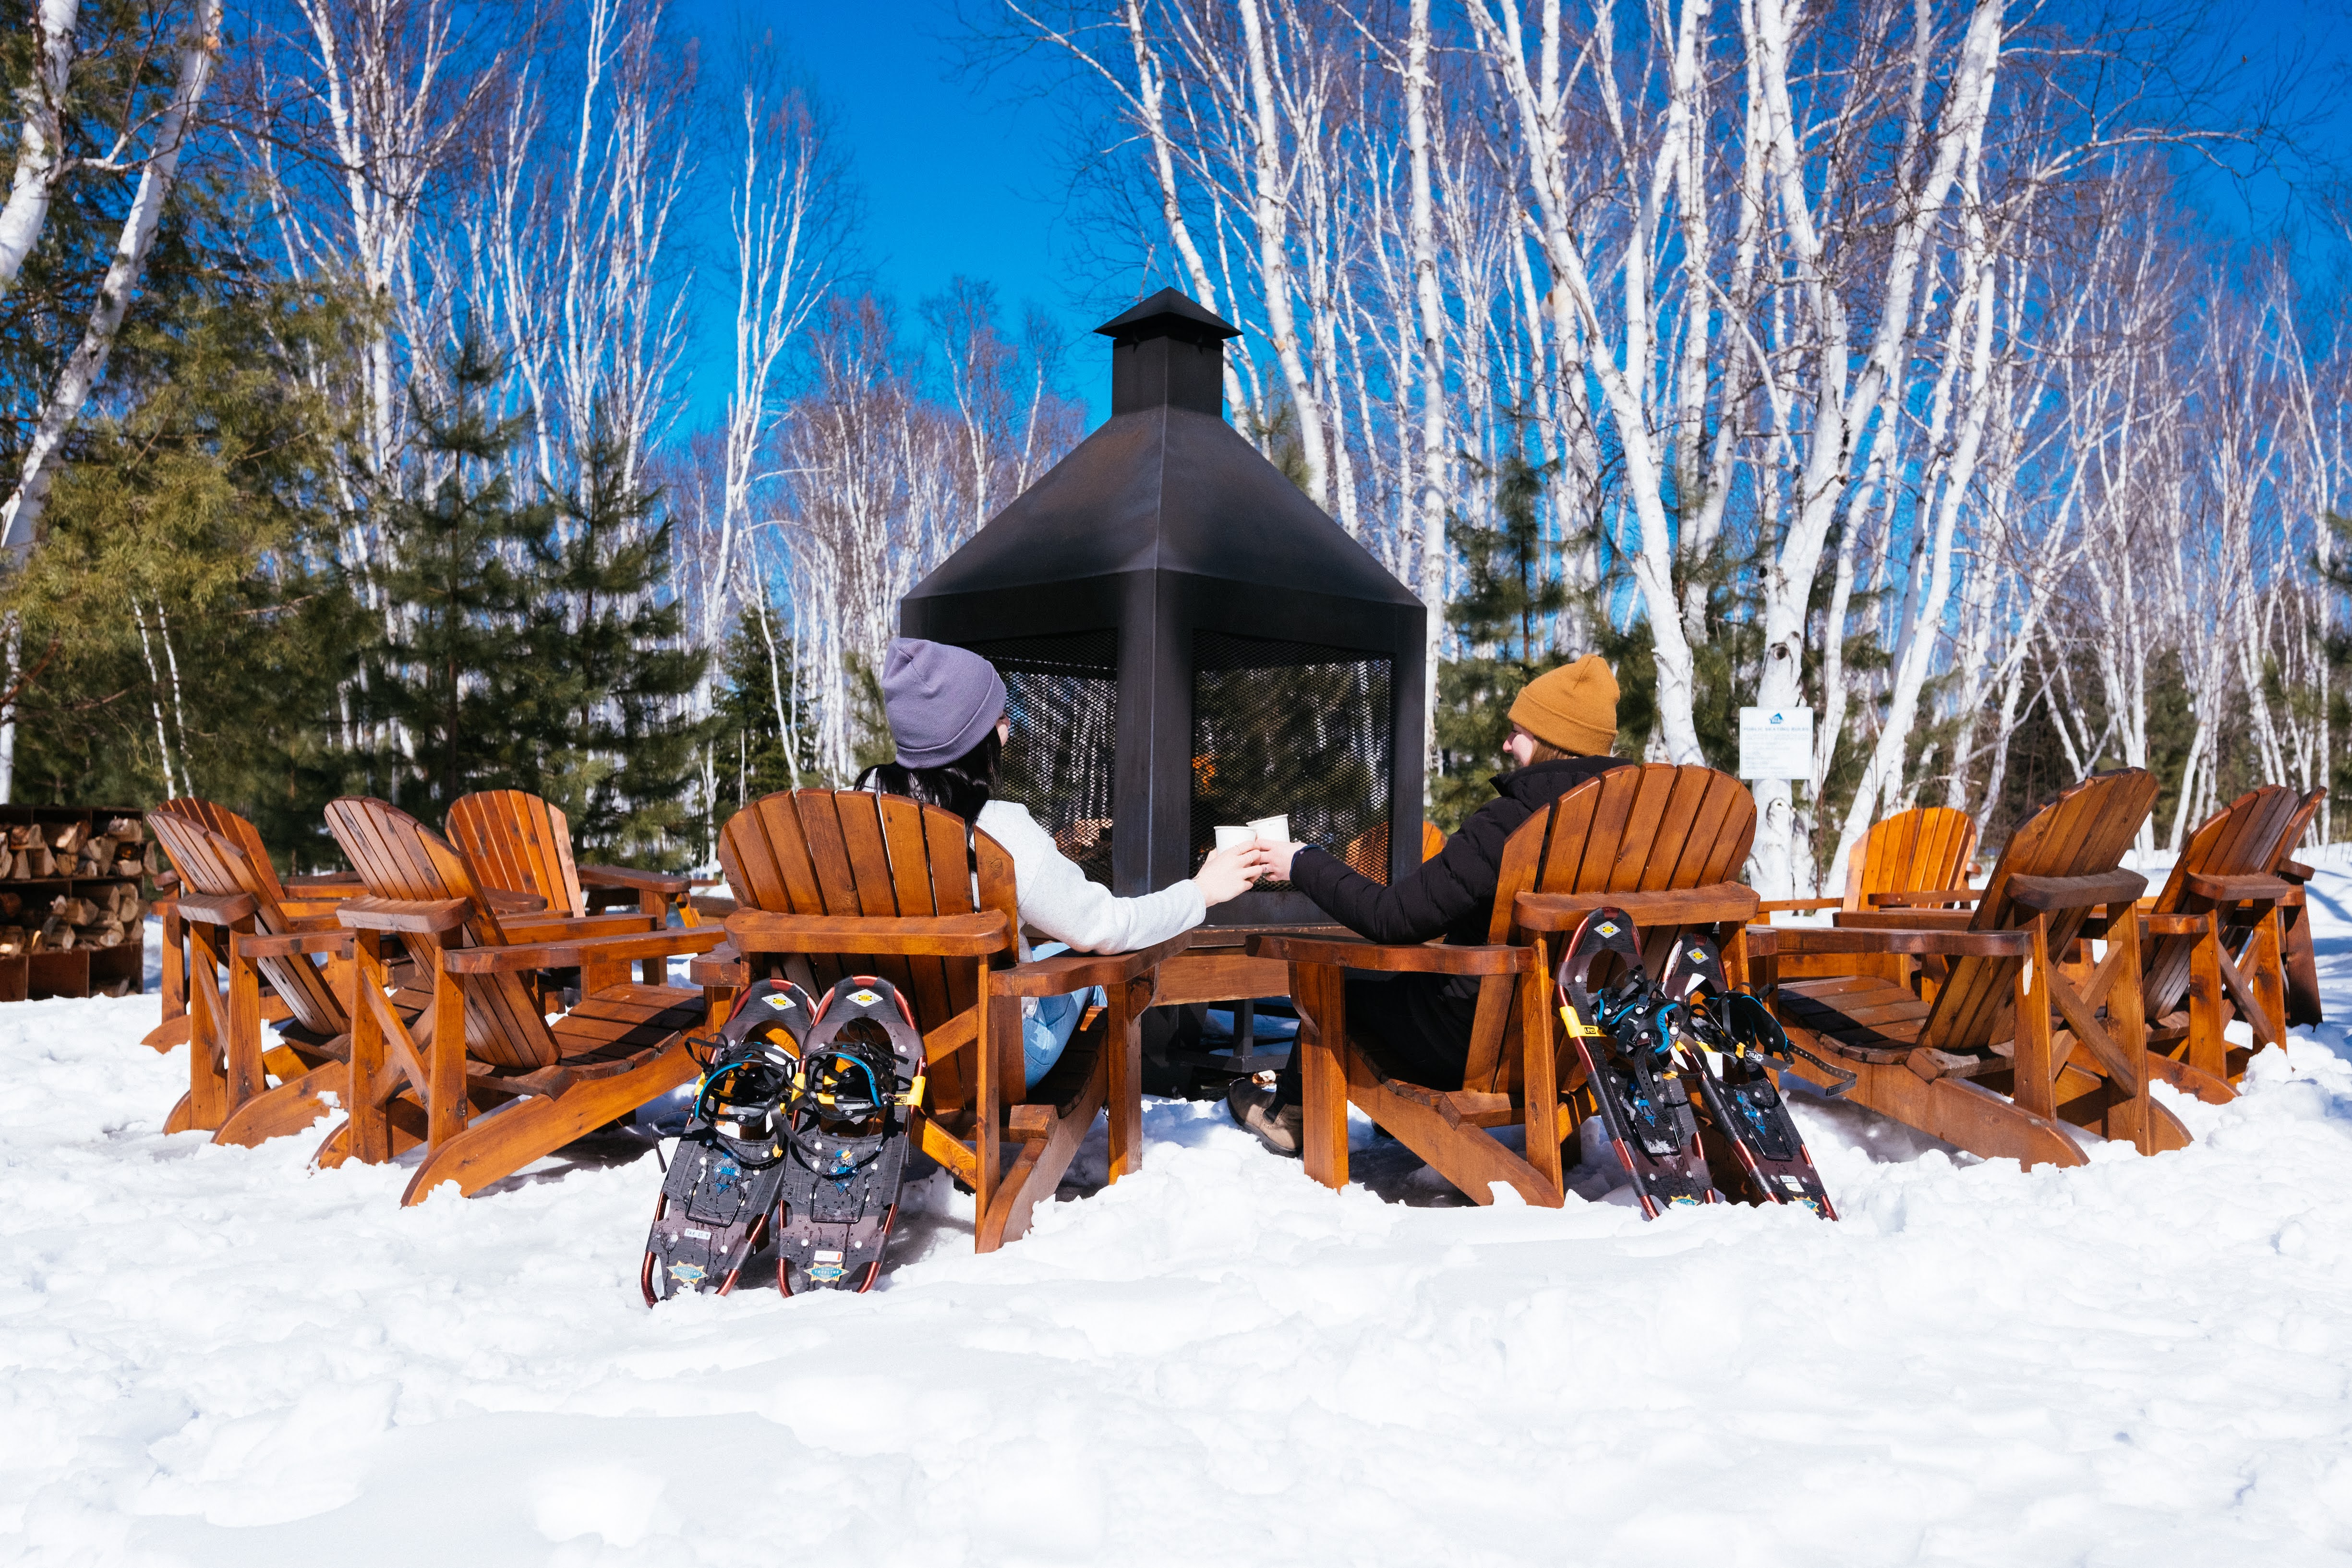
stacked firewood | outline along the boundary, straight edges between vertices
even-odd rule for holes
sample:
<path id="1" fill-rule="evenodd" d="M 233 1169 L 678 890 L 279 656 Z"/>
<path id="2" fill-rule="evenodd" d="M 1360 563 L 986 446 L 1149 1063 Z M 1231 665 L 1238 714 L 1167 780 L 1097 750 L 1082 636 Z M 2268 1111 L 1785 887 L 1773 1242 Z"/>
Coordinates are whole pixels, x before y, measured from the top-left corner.
<path id="1" fill-rule="evenodd" d="M 12 959 L 26 952 L 58 952 L 65 947 L 114 947 L 139 941 L 139 921 L 146 919 L 146 902 L 141 900 L 137 881 L 117 881 L 111 886 L 98 886 L 66 898 L 52 898 L 43 909 L 40 899 L 0 890 L 0 959 Z"/>
<path id="2" fill-rule="evenodd" d="M 14 891 L 0 890 L 0 958 L 77 947 L 109 948 L 138 941 L 145 910 L 137 883 L 123 881 L 51 900 L 44 907 L 37 896 L 31 900 Z"/>
<path id="3" fill-rule="evenodd" d="M 15 825 L 7 829 L 5 865 L 0 865 L 0 880 L 25 880 L 58 878 L 139 877 L 158 871 L 162 864 L 154 846 L 147 839 L 143 823 L 134 816 L 109 820 L 104 832 L 94 833 L 89 822 Z"/>

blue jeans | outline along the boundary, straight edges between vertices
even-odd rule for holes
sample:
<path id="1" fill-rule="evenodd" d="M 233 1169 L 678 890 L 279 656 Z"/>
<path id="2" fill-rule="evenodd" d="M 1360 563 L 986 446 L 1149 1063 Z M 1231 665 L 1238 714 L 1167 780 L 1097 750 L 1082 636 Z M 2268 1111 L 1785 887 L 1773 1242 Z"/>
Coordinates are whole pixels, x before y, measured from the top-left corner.
<path id="1" fill-rule="evenodd" d="M 1066 1047 L 1087 1005 L 1107 1005 L 1107 994 L 1099 985 L 1075 993 L 1038 999 L 1024 1018 L 1024 1087 L 1033 1088 L 1050 1070 Z M 1032 949 L 1032 958 L 1045 958 L 1068 951 L 1066 943 L 1047 942 Z"/>

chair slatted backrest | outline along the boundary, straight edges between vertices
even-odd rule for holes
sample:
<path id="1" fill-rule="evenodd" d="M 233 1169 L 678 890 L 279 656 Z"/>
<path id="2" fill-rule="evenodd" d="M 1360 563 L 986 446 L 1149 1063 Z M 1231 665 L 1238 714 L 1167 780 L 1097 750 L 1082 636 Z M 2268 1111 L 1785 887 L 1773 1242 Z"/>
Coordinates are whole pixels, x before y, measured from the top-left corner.
<path id="1" fill-rule="evenodd" d="M 1018 925 L 1017 897 L 1011 855 L 986 834 L 971 828 L 956 814 L 906 798 L 861 791 L 806 790 L 773 793 L 737 812 L 720 833 L 719 858 L 740 908 L 808 916 L 918 917 L 1001 910 Z M 850 973 L 877 973 L 906 994 L 921 1030 L 933 1031 L 978 1002 L 981 966 L 970 960 L 880 955 L 810 953 L 811 985 L 820 993 Z M 961 1079 L 933 1085 L 938 1103 L 961 1103 Z"/>
<path id="2" fill-rule="evenodd" d="M 2152 909 L 2158 914 L 2198 912 L 2205 906 L 2188 893 L 2188 876 L 2271 875 L 2285 854 L 2287 838 L 2302 837 L 2296 824 L 2301 805 L 2294 792 L 2284 785 L 2265 785 L 2245 793 L 2197 827 L 2180 852 Z M 2146 997 L 2149 1017 L 2161 1018 L 2181 1005 L 2190 984 L 2192 955 L 2198 941 L 2194 936 L 2153 936 L 2144 955 Z"/>
<path id="3" fill-rule="evenodd" d="M 566 814 L 538 796 L 511 789 L 470 794 L 452 804 L 445 824 L 478 887 L 528 893 L 544 900 L 549 914 L 574 918 L 587 913 L 585 896 L 579 878 Z"/>
<path id="4" fill-rule="evenodd" d="M 343 796 L 327 805 L 329 829 L 373 897 L 402 900 L 466 900 L 467 908 L 461 941 L 467 945 L 505 946 L 505 933 L 454 847 L 415 818 L 381 799 Z M 496 1067 L 526 1069 L 553 1065 L 560 1054 L 539 1005 L 519 974 L 506 972 L 468 977 L 463 987 L 467 1053 Z M 404 939 L 424 974 L 435 973 L 438 962 L 427 939 Z"/>
<path id="5" fill-rule="evenodd" d="M 1919 807 L 1901 812 L 1876 824 L 1849 858 L 1844 907 L 1849 910 L 1870 909 L 1870 895 L 1963 887 L 1979 834 L 1969 814 L 1951 807 Z"/>
<path id="6" fill-rule="evenodd" d="M 1744 784 L 1726 773 L 1699 765 L 1647 764 L 1616 768 L 1566 793 L 1515 832 L 1506 847 L 1490 940 L 1508 938 L 1512 901 L 1517 892 L 1570 893 L 1685 890 L 1736 879 L 1753 843 L 1757 816 L 1753 797 Z M 1644 963 L 1662 961 L 1680 932 L 1664 930 L 1650 934 Z"/>
<path id="7" fill-rule="evenodd" d="M 2273 875 L 2283 874 L 2282 868 L 2294 858 L 2310 828 L 2311 823 L 2329 793 L 2324 785 L 2312 789 L 2304 795 L 2289 816 L 2267 870 Z"/>
<path id="8" fill-rule="evenodd" d="M 173 797 L 153 809 L 192 821 L 201 827 L 221 836 L 240 847 L 268 892 L 269 902 L 281 905 L 286 896 L 280 879 L 255 826 L 240 815 L 214 802 L 197 797 Z"/>
<path id="9" fill-rule="evenodd" d="M 1515 830 L 1504 847 L 1488 941 L 1497 943 L 1512 941 L 1514 901 L 1519 892 L 1577 893 L 1688 890 L 1736 879 L 1747 860 L 1758 819 L 1752 795 L 1738 779 L 1700 765 L 1647 764 L 1615 768 L 1565 793 Z M 1496 1076 L 1517 1065 L 1500 1048 L 1517 994 L 1508 976 L 1482 982 L 1464 1087 L 1480 1090 L 1501 1087 Z M 1643 963 L 1658 973 L 1685 927 L 1645 928 Z"/>
<path id="10" fill-rule="evenodd" d="M 2012 834 L 1987 883 L 1968 929 L 1983 931 L 2016 930 L 2030 925 L 2034 914 L 2009 898 L 2009 879 L 2015 875 L 2061 879 L 2116 871 L 2154 803 L 2158 787 L 2154 774 L 2130 767 L 2094 775 L 2066 788 Z M 2023 959 L 2013 957 L 1963 957 L 1955 959 L 1918 1037 L 1921 1044 L 1949 1050 L 1982 1048 L 2000 1037 L 2000 1026 L 2012 1016 L 2015 980 Z M 2048 947 L 2053 961 L 2080 932 L 2087 911 L 2057 911 L 2048 921 Z"/>
<path id="11" fill-rule="evenodd" d="M 250 895 L 256 901 L 255 929 L 266 934 L 286 934 L 295 927 L 281 907 L 282 891 L 248 822 L 222 807 L 211 806 L 207 816 L 241 825 L 244 834 L 231 834 L 211 827 L 206 819 L 183 809 L 189 803 L 175 799 L 148 813 L 148 822 L 186 885 L 199 894 L 215 896 Z M 341 1001 L 318 967 L 303 956 L 257 959 L 256 967 L 288 1006 L 292 1019 L 305 1029 L 331 1038 L 349 1027 Z"/>

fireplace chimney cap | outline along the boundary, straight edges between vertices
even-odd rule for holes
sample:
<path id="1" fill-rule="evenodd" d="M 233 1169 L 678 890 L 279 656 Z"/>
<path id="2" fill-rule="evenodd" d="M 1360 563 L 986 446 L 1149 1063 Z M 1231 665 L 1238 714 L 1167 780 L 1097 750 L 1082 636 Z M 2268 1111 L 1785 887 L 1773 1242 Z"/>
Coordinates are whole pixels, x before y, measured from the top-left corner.
<path id="1" fill-rule="evenodd" d="M 1229 323 L 1173 288 L 1165 288 L 1093 331 L 1119 342 L 1136 342 L 1160 338 L 1173 338 L 1203 347 L 1242 335 L 1242 330 Z"/>

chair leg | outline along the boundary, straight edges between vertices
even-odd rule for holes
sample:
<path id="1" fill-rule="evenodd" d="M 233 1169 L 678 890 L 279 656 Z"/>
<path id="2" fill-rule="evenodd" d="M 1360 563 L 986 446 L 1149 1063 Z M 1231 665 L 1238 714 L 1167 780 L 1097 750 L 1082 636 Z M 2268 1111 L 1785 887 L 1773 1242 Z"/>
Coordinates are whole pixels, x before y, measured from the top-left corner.
<path id="1" fill-rule="evenodd" d="M 1875 1064 L 1839 1058 L 1806 1032 L 1791 1028 L 1790 1036 L 1856 1076 L 1856 1082 L 1844 1098 L 1983 1158 L 2012 1158 L 2027 1168 L 2043 1165 L 2068 1167 L 2088 1163 L 2079 1145 L 2054 1120 L 2033 1114 L 2012 1100 L 1961 1079 L 1922 1079 L 1904 1063 Z M 1827 1089 L 1827 1075 L 1801 1058 L 1794 1070 Z"/>
<path id="2" fill-rule="evenodd" d="M 1347 1128 L 1348 1080 L 1342 1055 L 1347 1046 L 1343 970 L 1334 967 L 1294 963 L 1289 966 L 1291 992 L 1301 1019 L 1295 1049 L 1298 1053 L 1303 1118 L 1302 1155 L 1307 1176 L 1338 1191 L 1349 1180 Z"/>
<path id="3" fill-rule="evenodd" d="M 2219 921 L 2208 914 L 2204 930 L 2197 935 L 2191 952 L 2188 1011 L 2189 1015 L 2187 1063 L 2210 1078 L 2229 1079 L 2223 1012 L 2224 1001 L 2217 927 Z"/>
<path id="4" fill-rule="evenodd" d="M 1105 1099 L 1108 1108 L 1108 1181 L 1114 1184 L 1122 1176 L 1134 1173 L 1141 1168 L 1143 1141 L 1141 1121 L 1141 1030 L 1143 1011 L 1149 1005 L 1155 983 L 1144 976 L 1129 982 L 1110 998 L 1108 1037 L 1102 1046 L 1101 1057 L 1107 1067 Z"/>
<path id="5" fill-rule="evenodd" d="M 190 1085 L 184 1125 L 174 1130 L 216 1131 L 230 1111 L 225 1058 L 226 1028 L 220 986 L 215 926 L 191 922 L 187 927 L 191 954 L 188 991 L 190 1026 Z"/>
<path id="6" fill-rule="evenodd" d="M 215 1134 L 213 1142 L 226 1146 L 255 1147 L 273 1137 L 301 1131 L 334 1112 L 322 1097 L 331 1093 L 345 1105 L 351 1104 L 349 1064 L 331 1061 L 280 1084 L 247 1101 L 230 1116 Z"/>
<path id="7" fill-rule="evenodd" d="M 1055 1116 L 1042 1132 L 1025 1139 L 997 1187 L 992 1201 L 975 1226 L 975 1251 L 989 1253 L 1027 1233 L 1035 1205 L 1052 1195 L 1108 1097 L 1112 1058 L 1118 1052 L 1117 1035 L 1103 1043 L 1085 1088 L 1066 1115 Z M 1015 1115 L 1052 1109 L 1040 1106 L 1023 1106 Z"/>
<path id="8" fill-rule="evenodd" d="M 646 1063 L 623 1074 L 579 1084 L 554 1097 L 534 1096 L 517 1100 L 470 1122 L 461 1131 L 432 1148 L 404 1192 L 402 1205 L 416 1205 L 442 1185 L 455 1184 L 463 1196 L 474 1194 L 611 1121 L 692 1079 L 698 1068 L 682 1043 L 673 1043 Z"/>

